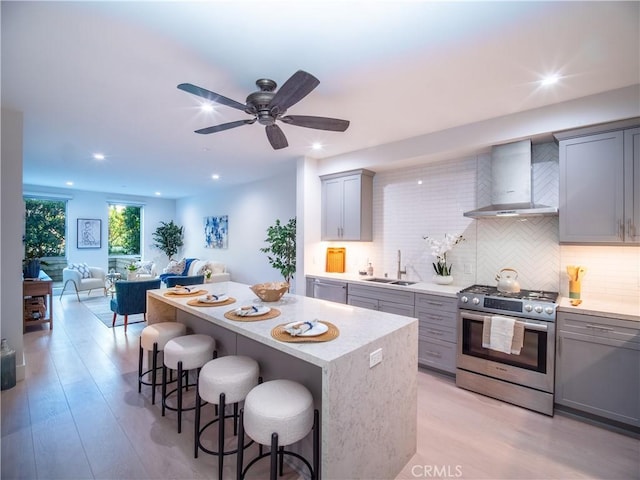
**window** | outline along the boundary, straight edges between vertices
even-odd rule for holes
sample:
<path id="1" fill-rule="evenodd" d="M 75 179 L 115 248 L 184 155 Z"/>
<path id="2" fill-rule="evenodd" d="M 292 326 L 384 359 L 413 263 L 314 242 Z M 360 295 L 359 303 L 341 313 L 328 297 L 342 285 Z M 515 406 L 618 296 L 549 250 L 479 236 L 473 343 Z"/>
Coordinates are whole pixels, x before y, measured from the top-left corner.
<path id="1" fill-rule="evenodd" d="M 25 258 L 64 257 L 66 245 L 66 200 L 62 200 L 38 198 L 25 198 L 25 227 L 24 238 Z"/>
<path id="2" fill-rule="evenodd" d="M 142 207 L 133 205 L 111 204 L 109 206 L 108 247 L 109 255 L 140 255 L 141 235 L 141 215 Z"/>

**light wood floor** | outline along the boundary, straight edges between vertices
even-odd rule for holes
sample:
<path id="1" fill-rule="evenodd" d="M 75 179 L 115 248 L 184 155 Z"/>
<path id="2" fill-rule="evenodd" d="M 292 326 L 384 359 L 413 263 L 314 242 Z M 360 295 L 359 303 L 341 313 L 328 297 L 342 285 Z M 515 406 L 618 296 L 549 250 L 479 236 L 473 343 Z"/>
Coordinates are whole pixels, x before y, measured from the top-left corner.
<path id="1" fill-rule="evenodd" d="M 217 467 L 213 457 L 203 454 L 193 459 L 193 411 L 186 414 L 182 435 L 176 432 L 175 413 L 162 418 L 158 403 L 152 407 L 148 388 L 137 394 L 137 351 L 139 334 L 145 324 L 131 324 L 125 336 L 122 327 L 108 329 L 70 294 L 54 304 L 56 320 L 53 332 L 45 326 L 26 333 L 24 339 L 28 369 L 26 380 L 1 395 L 2 458 L 1 479 L 209 479 L 216 478 Z M 399 479 L 435 478 L 492 479 L 558 479 L 581 478 L 606 479 L 640 479 L 640 440 L 559 415 L 551 418 L 457 388 L 451 379 L 427 372 L 418 372 L 418 451 L 399 475 Z M 235 463 L 232 456 L 225 460 L 225 478 L 233 478 Z M 256 470 L 253 478 L 265 478 L 264 470 Z M 293 473 L 284 479 L 298 478 Z"/>

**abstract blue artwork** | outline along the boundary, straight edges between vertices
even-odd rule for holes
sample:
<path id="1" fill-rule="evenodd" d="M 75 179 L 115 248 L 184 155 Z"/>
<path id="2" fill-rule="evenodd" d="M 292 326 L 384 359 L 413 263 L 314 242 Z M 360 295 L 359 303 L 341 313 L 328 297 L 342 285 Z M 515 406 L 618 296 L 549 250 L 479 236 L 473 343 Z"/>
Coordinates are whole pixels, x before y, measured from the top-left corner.
<path id="1" fill-rule="evenodd" d="M 205 248 L 209 248 L 224 249 L 228 248 L 228 215 L 221 216 L 214 216 L 204 217 Z"/>

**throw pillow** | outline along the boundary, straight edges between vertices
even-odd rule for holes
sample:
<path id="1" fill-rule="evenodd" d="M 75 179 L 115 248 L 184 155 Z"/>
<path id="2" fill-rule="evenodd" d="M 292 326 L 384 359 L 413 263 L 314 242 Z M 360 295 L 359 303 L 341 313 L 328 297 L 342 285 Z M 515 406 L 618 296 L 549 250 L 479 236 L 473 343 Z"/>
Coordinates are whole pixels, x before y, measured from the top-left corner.
<path id="1" fill-rule="evenodd" d="M 211 270 L 212 270 L 213 274 L 218 274 L 225 273 L 225 265 L 222 263 L 216 262 L 212 262 L 208 264 Z"/>
<path id="2" fill-rule="evenodd" d="M 183 273 L 186 263 L 186 259 L 184 258 L 178 262 L 174 261 L 175 260 L 170 261 L 166 269 L 166 273 L 174 274 L 176 275 L 180 275 Z"/>
<path id="3" fill-rule="evenodd" d="M 138 273 L 150 275 L 152 274 L 153 262 L 151 261 L 140 261 L 135 263 L 138 269 Z"/>
<path id="4" fill-rule="evenodd" d="M 68 268 L 74 270 L 78 271 L 81 275 L 81 279 L 91 278 L 91 273 L 89 267 L 86 263 L 72 263 L 68 265 Z"/>

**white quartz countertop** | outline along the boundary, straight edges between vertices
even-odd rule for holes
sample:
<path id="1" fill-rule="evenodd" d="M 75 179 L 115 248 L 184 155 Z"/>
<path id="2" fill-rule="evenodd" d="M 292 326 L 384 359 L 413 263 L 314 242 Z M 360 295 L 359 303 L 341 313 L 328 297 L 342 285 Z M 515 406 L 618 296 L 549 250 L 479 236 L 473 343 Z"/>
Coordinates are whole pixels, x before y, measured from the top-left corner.
<path id="1" fill-rule="evenodd" d="M 412 285 L 405 286 L 397 285 L 393 285 L 385 283 L 378 283 L 366 280 L 370 277 L 349 274 L 327 273 L 319 273 L 317 274 L 307 274 L 306 277 L 340 281 L 390 289 L 437 295 L 456 298 L 459 291 L 467 287 L 456 285 L 440 285 L 429 282 L 418 282 Z"/>
<path id="2" fill-rule="evenodd" d="M 559 301 L 559 311 L 576 313 L 620 319 L 640 322 L 640 299 L 636 302 L 618 300 L 613 298 L 599 297 L 591 297 L 583 298 L 579 306 L 571 306 L 571 298 L 563 297 Z"/>
<path id="3" fill-rule="evenodd" d="M 186 305 L 188 301 L 197 297 L 164 296 L 168 289 L 149 290 L 148 295 L 154 303 L 158 300 L 210 322 L 311 363 L 322 367 L 341 357 L 373 343 L 378 343 L 391 333 L 417 322 L 416 318 L 402 316 L 290 294 L 285 294 L 279 302 L 264 303 L 264 305 L 280 310 L 281 314 L 273 319 L 248 322 L 233 321 L 224 317 L 225 312 L 247 305 L 258 305 L 262 303 L 250 289 L 248 285 L 232 282 L 226 282 L 227 294 L 237 300 L 232 305 L 199 307 Z M 340 331 L 338 338 L 327 342 L 313 343 L 290 343 L 278 341 L 271 336 L 271 330 L 278 325 L 297 321 L 314 320 L 324 320 L 334 324 Z M 206 284 L 192 286 L 213 293 L 219 293 L 220 284 Z"/>

